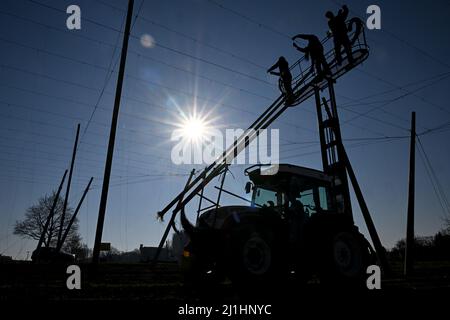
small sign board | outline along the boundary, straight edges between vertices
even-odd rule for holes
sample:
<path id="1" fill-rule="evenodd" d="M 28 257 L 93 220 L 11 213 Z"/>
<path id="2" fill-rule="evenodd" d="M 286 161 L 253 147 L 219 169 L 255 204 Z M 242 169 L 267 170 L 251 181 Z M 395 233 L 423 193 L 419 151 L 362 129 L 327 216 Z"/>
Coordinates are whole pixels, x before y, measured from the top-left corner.
<path id="1" fill-rule="evenodd" d="M 100 251 L 110 251 L 111 249 L 111 243 L 101 243 L 100 246 Z"/>

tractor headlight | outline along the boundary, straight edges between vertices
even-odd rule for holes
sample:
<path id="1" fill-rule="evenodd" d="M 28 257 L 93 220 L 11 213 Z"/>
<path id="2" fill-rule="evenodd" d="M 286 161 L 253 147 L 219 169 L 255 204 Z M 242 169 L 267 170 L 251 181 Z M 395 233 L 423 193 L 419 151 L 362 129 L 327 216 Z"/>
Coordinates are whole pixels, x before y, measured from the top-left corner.
<path id="1" fill-rule="evenodd" d="M 185 258 L 189 258 L 191 255 L 190 251 L 189 251 L 186 249 L 184 249 L 183 252 L 183 257 Z"/>

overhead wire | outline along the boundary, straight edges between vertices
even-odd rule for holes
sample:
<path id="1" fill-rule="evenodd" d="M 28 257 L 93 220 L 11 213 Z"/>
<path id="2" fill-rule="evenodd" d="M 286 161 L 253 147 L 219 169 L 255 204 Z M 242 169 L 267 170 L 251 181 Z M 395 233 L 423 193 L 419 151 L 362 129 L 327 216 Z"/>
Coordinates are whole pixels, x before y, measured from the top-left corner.
<path id="1" fill-rule="evenodd" d="M 419 136 L 416 136 L 418 142 L 418 146 L 421 151 L 422 155 L 424 159 L 430 175 L 430 179 L 434 180 L 434 184 L 435 186 L 434 188 L 437 193 L 438 197 L 441 199 L 442 205 L 445 209 L 445 216 L 448 217 L 450 216 L 450 203 L 446 196 L 444 189 L 429 158 L 427 152 L 426 152 Z"/>
<path id="2" fill-rule="evenodd" d="M 254 95 L 259 95 L 248 91 L 249 90 L 245 90 L 243 91 Z M 144 58 L 147 56 L 139 54 L 137 55 L 144 57 Z M 146 80 L 141 79 L 137 79 L 137 80 L 146 81 Z M 154 60 L 156 59 L 153 58 L 149 58 Z M 35 3 L 36 3 L 36 1 L 32 1 Z M 155 85 L 159 85 L 154 83 L 153 83 Z M 168 64 L 166 63 L 165 63 L 166 65 Z M 172 67 L 174 67 L 173 65 Z M 179 67 L 178 69 L 180 69 Z M 170 87 L 169 89 L 171 89 Z"/>

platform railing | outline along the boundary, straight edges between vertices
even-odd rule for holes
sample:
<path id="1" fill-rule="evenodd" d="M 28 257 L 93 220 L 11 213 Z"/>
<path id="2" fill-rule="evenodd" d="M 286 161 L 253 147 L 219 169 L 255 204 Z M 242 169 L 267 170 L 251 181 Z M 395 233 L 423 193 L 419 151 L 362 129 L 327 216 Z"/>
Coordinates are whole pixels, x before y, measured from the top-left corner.
<path id="1" fill-rule="evenodd" d="M 353 65 L 350 65 L 348 58 L 343 47 L 341 47 L 342 62 L 339 66 L 336 60 L 336 56 L 332 36 L 328 36 L 322 39 L 321 43 L 324 47 L 325 54 L 325 58 L 331 72 L 331 78 L 334 80 L 342 75 L 355 66 L 361 63 L 368 57 L 369 47 L 366 40 L 364 25 L 362 21 L 357 18 L 353 18 L 347 22 L 347 28 L 351 27 L 351 31 L 348 34 L 351 44 L 352 53 L 354 60 Z M 289 67 L 292 75 L 292 87 L 295 95 L 298 89 L 304 88 L 309 84 L 322 81 L 323 75 L 319 75 L 309 60 L 308 61 L 304 55 Z M 280 78 L 279 84 L 280 90 L 285 93 L 283 83 Z M 303 99 L 299 101 L 294 100 L 293 105 L 299 104 Z"/>

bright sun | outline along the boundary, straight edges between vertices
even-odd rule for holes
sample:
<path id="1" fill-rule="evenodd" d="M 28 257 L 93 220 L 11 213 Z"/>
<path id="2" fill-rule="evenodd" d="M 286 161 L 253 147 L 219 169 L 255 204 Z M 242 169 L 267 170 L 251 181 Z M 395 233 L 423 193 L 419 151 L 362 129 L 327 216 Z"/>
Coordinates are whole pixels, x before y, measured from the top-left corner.
<path id="1" fill-rule="evenodd" d="M 191 116 L 183 121 L 181 128 L 182 133 L 181 133 L 183 137 L 191 141 L 198 141 L 202 139 L 206 133 L 207 129 L 206 123 L 203 119 L 193 116 Z"/>
<path id="2" fill-rule="evenodd" d="M 211 140 L 211 137 L 216 129 L 216 125 L 217 117 L 212 117 L 212 113 L 215 108 L 214 107 L 210 107 L 208 112 L 204 112 L 205 107 L 198 111 L 195 101 L 192 107 L 183 109 L 176 105 L 178 112 L 175 114 L 176 122 L 170 123 L 176 128 L 173 132 L 174 136 L 172 137 L 178 140 L 181 139 L 186 146 L 191 145 L 195 145 L 199 147 Z"/>

